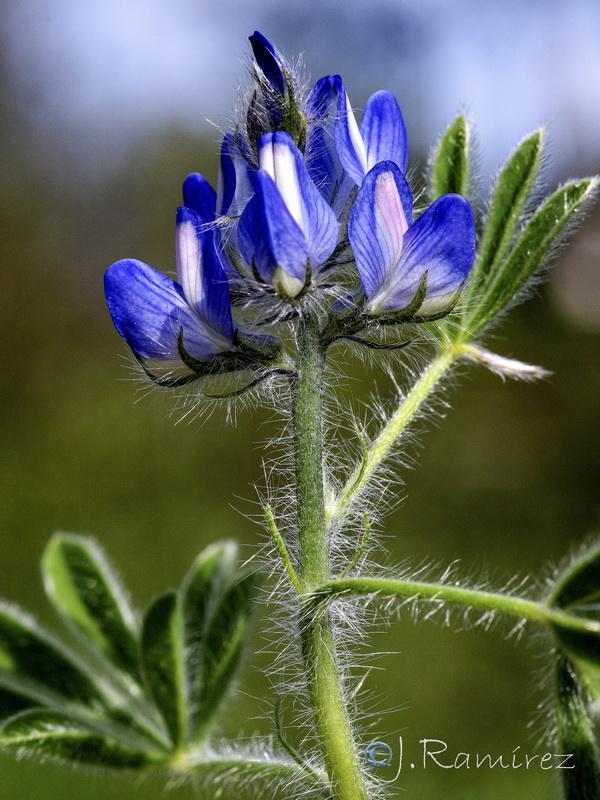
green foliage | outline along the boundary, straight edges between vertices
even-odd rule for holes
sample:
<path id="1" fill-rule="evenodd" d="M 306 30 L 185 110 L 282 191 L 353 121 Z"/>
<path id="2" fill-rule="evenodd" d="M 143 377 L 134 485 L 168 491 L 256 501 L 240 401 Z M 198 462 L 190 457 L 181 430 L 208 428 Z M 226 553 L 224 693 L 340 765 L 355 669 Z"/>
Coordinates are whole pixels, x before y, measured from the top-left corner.
<path id="1" fill-rule="evenodd" d="M 559 576 L 550 598 L 550 604 L 588 618 L 600 620 L 600 545 L 585 553 L 583 557 L 570 566 Z"/>
<path id="2" fill-rule="evenodd" d="M 540 205 L 511 245 L 505 249 L 506 254 L 502 263 L 494 267 L 493 275 L 484 276 L 484 288 L 476 306 L 470 310 L 464 324 L 470 336 L 475 335 L 519 295 L 520 291 L 548 260 L 554 252 L 565 233 L 596 191 L 598 179 L 590 179 L 570 182 L 557 190 Z M 532 170 L 521 174 L 522 190 L 520 194 L 523 200 L 527 193 L 527 188 L 532 180 Z M 507 221 L 509 228 L 511 224 L 510 217 Z M 473 291 L 477 293 L 477 285 Z"/>
<path id="3" fill-rule="evenodd" d="M 564 796 L 565 800 L 596 800 L 600 795 L 600 751 L 589 713 L 589 698 L 585 687 L 581 685 L 566 658 L 558 656 L 556 667 L 557 735 L 561 754 L 571 754 L 570 768 L 559 771 L 563 781 Z"/>
<path id="4" fill-rule="evenodd" d="M 70 701 L 94 707 L 104 704 L 103 690 L 78 660 L 76 656 L 59 642 L 45 632 L 27 615 L 17 609 L 2 605 L 0 609 L 0 685 L 37 701 L 41 697 L 47 695 L 53 698 L 52 702 L 58 703 Z"/>
<path id="5" fill-rule="evenodd" d="M 47 547 L 42 560 L 42 570 L 46 592 L 67 623 L 82 636 L 87 646 L 94 645 L 100 650 L 118 667 L 139 680 L 138 649 L 139 628 L 135 613 L 129 603 L 126 592 L 98 546 L 92 541 L 76 536 L 62 534 L 53 537 Z"/>
<path id="6" fill-rule="evenodd" d="M 189 741 L 196 742 L 202 740 L 211 724 L 240 661 L 248 632 L 249 620 L 248 609 L 257 589 L 261 574 L 249 570 L 236 577 L 233 572 L 235 549 L 231 542 L 226 542 L 209 547 L 199 556 L 184 580 L 182 587 L 184 633 L 188 657 L 186 663 L 186 678 L 189 689 Z"/>
<path id="7" fill-rule="evenodd" d="M 464 196 L 468 195 L 470 156 L 470 131 L 468 122 L 465 115 L 461 112 L 448 127 L 440 139 L 433 154 L 430 183 L 430 189 L 431 201 L 446 193 L 456 193 Z"/>
<path id="8" fill-rule="evenodd" d="M 3 605 L 0 609 L 0 719 L 5 720 L 0 730 L 0 745 L 86 763 L 137 768 L 155 765 L 167 766 L 186 762 L 200 763 L 198 747 L 207 737 L 239 666 L 248 632 L 250 614 L 259 578 L 257 572 L 235 570 L 236 545 L 230 542 L 215 544 L 201 553 L 179 589 L 160 596 L 149 607 L 140 632 L 125 591 L 99 546 L 82 536 L 55 535 L 44 554 L 42 568 L 48 597 L 86 649 L 80 658 L 72 648 L 54 639 L 22 612 Z"/>
<path id="9" fill-rule="evenodd" d="M 142 630 L 141 654 L 145 684 L 161 713 L 170 736 L 171 741 L 175 749 L 185 744 L 186 723 L 186 692 L 184 672 L 184 646 L 181 598 L 178 592 L 172 591 L 157 598 L 150 607 L 145 617 Z"/>
<path id="10" fill-rule="evenodd" d="M 524 140 L 518 147 L 500 173 L 491 201 L 484 231 L 470 279 L 470 293 L 473 297 L 482 292 L 495 276 L 512 240 L 518 223 L 539 172 L 543 147 L 544 131 L 540 129 Z"/>
<path id="11" fill-rule="evenodd" d="M 432 333 L 441 343 L 448 339 L 459 343 L 468 342 L 520 297 L 523 289 L 548 261 L 597 190 L 598 178 L 567 182 L 534 208 L 531 199 L 541 168 L 545 132 L 541 128 L 522 141 L 501 170 L 488 202 L 488 212 L 480 224 L 481 232 L 474 264 L 461 303 L 444 321 L 429 326 Z M 429 193 L 432 200 L 447 192 L 455 192 L 468 197 L 470 170 L 469 126 L 464 114 L 459 114 L 440 139 L 432 159 Z"/>
<path id="12" fill-rule="evenodd" d="M 600 615 L 600 547 L 595 547 L 586 552 L 582 557 L 570 565 L 561 573 L 551 594 L 548 603 L 551 608 L 557 608 L 567 613 L 564 619 L 554 619 L 553 629 L 560 647 L 569 657 L 586 685 L 596 696 L 600 696 Z"/>
<path id="13" fill-rule="evenodd" d="M 140 768 L 161 760 L 162 754 L 151 751 L 131 747 L 106 733 L 96 732 L 91 727 L 78 722 L 74 718 L 55 711 L 36 709 L 18 715 L 7 721 L 2 730 L 2 744 L 29 750 L 45 755 L 75 761 L 79 763 L 118 767 Z"/>

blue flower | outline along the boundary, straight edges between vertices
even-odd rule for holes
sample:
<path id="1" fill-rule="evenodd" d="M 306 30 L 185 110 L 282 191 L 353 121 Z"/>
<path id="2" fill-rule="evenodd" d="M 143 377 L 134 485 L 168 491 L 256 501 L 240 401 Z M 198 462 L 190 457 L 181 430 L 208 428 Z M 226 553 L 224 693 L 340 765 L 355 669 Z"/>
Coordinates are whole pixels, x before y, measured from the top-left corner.
<path id="1" fill-rule="evenodd" d="M 227 276 L 221 257 L 215 231 L 208 227 L 199 212 L 182 206 L 177 212 L 176 246 L 177 282 L 138 260 L 128 259 L 117 261 L 106 271 L 105 290 L 108 307 L 116 328 L 150 376 L 159 381 L 171 384 L 181 383 L 196 377 L 206 363 L 233 348 L 234 329 L 232 320 Z M 188 185 L 188 196 L 200 211 L 211 210 L 209 185 L 193 178 Z M 195 192 L 195 200 L 189 196 Z"/>
<path id="2" fill-rule="evenodd" d="M 346 172 L 355 184 L 360 186 L 367 173 L 377 164 L 383 161 L 392 161 L 404 174 L 408 161 L 408 146 L 406 128 L 401 110 L 394 96 L 388 91 L 378 91 L 369 98 L 365 107 L 360 124 L 356 124 L 352 108 L 346 93 L 341 86 L 338 96 L 335 129 L 335 142 L 339 158 Z"/>
<path id="3" fill-rule="evenodd" d="M 293 298 L 300 294 L 310 281 L 311 275 L 332 255 L 338 240 L 338 223 L 335 215 L 315 186 L 308 173 L 303 156 L 288 133 L 278 131 L 261 135 L 258 145 L 259 168 L 255 180 L 255 193 L 246 206 L 239 222 L 238 231 L 239 248 L 246 262 L 252 266 L 262 281 L 274 287 L 281 296 Z"/>
<path id="4" fill-rule="evenodd" d="M 437 199 L 416 221 L 412 222 L 412 196 L 406 180 L 397 165 L 390 161 L 383 161 L 372 168 L 362 182 L 349 216 L 348 233 L 366 297 L 365 310 L 370 316 L 407 310 L 420 316 L 433 316 L 447 313 L 456 300 L 473 262 L 476 244 L 474 219 L 470 204 L 461 195 L 447 194 Z"/>
<path id="5" fill-rule="evenodd" d="M 288 82 L 285 75 L 286 69 L 284 59 L 272 44 L 260 32 L 255 31 L 253 35 L 249 37 L 255 60 L 263 75 L 272 91 L 282 97 L 286 97 L 288 92 Z"/>

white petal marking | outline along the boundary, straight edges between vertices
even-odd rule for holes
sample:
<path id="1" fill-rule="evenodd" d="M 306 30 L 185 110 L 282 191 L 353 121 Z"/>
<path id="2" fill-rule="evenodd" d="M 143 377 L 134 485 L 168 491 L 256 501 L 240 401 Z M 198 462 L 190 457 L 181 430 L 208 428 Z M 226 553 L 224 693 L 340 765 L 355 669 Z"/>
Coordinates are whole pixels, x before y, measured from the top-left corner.
<path id="1" fill-rule="evenodd" d="M 190 220 L 178 224 L 176 239 L 176 260 L 178 280 L 183 289 L 185 297 L 191 308 L 196 311 L 200 308 L 203 298 L 201 275 L 201 249 L 195 226 Z"/>

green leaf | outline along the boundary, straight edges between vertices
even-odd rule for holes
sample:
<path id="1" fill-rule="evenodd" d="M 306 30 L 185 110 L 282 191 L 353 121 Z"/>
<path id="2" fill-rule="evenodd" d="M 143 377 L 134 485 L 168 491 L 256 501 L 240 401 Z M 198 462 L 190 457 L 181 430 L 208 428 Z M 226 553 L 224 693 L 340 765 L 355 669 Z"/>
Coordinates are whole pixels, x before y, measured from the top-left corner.
<path id="1" fill-rule="evenodd" d="M 558 742 L 561 755 L 571 754 L 569 760 L 564 766 L 573 768 L 560 769 L 559 773 L 562 778 L 565 800 L 597 800 L 600 796 L 600 755 L 598 744 L 588 712 L 589 704 L 585 688 L 580 684 L 567 659 L 559 655 L 557 660 L 556 673 L 557 725 Z"/>
<path id="2" fill-rule="evenodd" d="M 600 546 L 586 553 L 584 557 L 568 567 L 560 576 L 550 597 L 549 604 L 575 614 L 600 621 Z"/>
<path id="3" fill-rule="evenodd" d="M 96 543 L 84 537 L 59 533 L 50 540 L 42 560 L 42 570 L 45 588 L 49 598 L 70 626 L 101 651 L 119 668 L 139 680 L 138 653 L 139 648 L 137 620 L 123 587 L 101 549 Z"/>
<path id="4" fill-rule="evenodd" d="M 206 627 L 211 614 L 231 583 L 237 551 L 236 542 L 216 542 L 200 553 L 185 577 L 181 588 L 183 607 L 187 684 L 189 688 L 189 708 L 199 710 L 199 698 L 201 690 L 202 657 Z M 192 714 L 191 728 L 193 732 L 197 727 L 196 722 L 197 712 Z M 198 740 L 192 732 L 194 740 Z M 203 726 L 205 733 L 207 728 Z"/>
<path id="5" fill-rule="evenodd" d="M 216 712 L 228 689 L 240 663 L 249 628 L 252 603 L 262 576 L 256 571 L 243 574 L 236 583 L 227 590 L 218 603 L 207 624 L 202 645 L 200 677 L 197 707 L 191 709 L 191 741 L 198 742 L 203 738 Z"/>
<path id="6" fill-rule="evenodd" d="M 0 687 L 0 723 L 10 717 L 35 705 L 35 701 L 26 695 L 6 687 Z"/>
<path id="7" fill-rule="evenodd" d="M 139 768 L 165 759 L 165 754 L 130 747 L 114 738 L 91 730 L 79 722 L 59 712 L 35 709 L 21 713 L 7 721 L 0 731 L 0 745 L 82 763 L 114 767 Z"/>
<path id="8" fill-rule="evenodd" d="M 465 115 L 461 112 L 446 130 L 440 139 L 433 156 L 432 162 L 430 195 L 433 201 L 445 193 L 456 193 L 466 196 L 468 191 L 470 144 L 470 134 L 469 125 Z"/>
<path id="9" fill-rule="evenodd" d="M 196 654 L 201 632 L 219 597 L 224 594 L 232 579 L 237 551 L 237 545 L 234 541 L 216 542 L 201 552 L 186 575 L 181 585 L 186 633 L 186 646 L 192 649 L 192 655 Z"/>
<path id="10" fill-rule="evenodd" d="M 471 274 L 470 282 L 472 295 L 479 296 L 494 276 L 505 255 L 514 235 L 518 221 L 533 187 L 540 168 L 544 135 L 544 130 L 540 129 L 524 140 L 518 147 L 502 170 L 500 174 L 494 190 L 478 255 Z"/>
<path id="11" fill-rule="evenodd" d="M 10 678 L 14 677 L 25 687 L 28 681 L 32 683 L 32 695 L 37 695 L 37 687 L 59 694 L 70 700 L 84 703 L 96 707 L 100 704 L 104 704 L 104 692 L 77 662 L 76 658 L 59 642 L 43 631 L 32 618 L 20 611 L 0 603 L 0 683 L 6 687 L 6 682 L 2 678 L 2 672 Z"/>
<path id="12" fill-rule="evenodd" d="M 502 266 L 498 271 L 488 289 L 483 303 L 465 323 L 470 334 L 474 335 L 508 304 L 515 299 L 516 295 L 537 270 L 542 267 L 564 235 L 566 230 L 593 195 L 597 187 L 598 178 L 569 182 L 553 194 L 540 206 L 523 230 Z"/>
<path id="13" fill-rule="evenodd" d="M 561 650 L 575 663 L 582 678 L 591 690 L 600 695 L 600 630 L 585 629 L 569 623 L 569 619 L 565 618 L 564 622 L 554 619 L 551 624 Z M 574 622 L 580 622 L 579 618 L 574 618 Z"/>
<path id="14" fill-rule="evenodd" d="M 187 696 L 184 668 L 184 634 L 181 598 L 177 592 L 171 591 L 157 598 L 150 607 L 143 622 L 142 633 L 142 665 L 145 682 L 161 713 L 173 743 L 176 748 L 185 743 L 187 722 L 186 716 Z"/>

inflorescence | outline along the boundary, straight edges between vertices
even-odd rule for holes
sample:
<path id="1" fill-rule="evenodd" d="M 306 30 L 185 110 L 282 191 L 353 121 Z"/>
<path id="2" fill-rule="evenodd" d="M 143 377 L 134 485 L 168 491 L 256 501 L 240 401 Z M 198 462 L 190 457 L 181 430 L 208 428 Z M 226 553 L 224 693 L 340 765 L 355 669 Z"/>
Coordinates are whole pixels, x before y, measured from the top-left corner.
<path id="1" fill-rule="evenodd" d="M 284 339 L 304 313 L 317 308 L 322 319 L 323 346 L 342 338 L 371 343 L 360 335 L 382 326 L 429 321 L 445 316 L 454 308 L 474 260 L 476 241 L 473 213 L 467 200 L 457 193 L 444 194 L 414 220 L 413 197 L 406 177 L 408 146 L 403 115 L 393 94 L 379 90 L 369 98 L 359 125 L 356 121 L 341 78 L 337 75 L 321 77 L 305 98 L 291 67 L 263 35 L 253 33 L 252 89 L 241 124 L 223 136 L 217 192 L 200 173 L 190 174 L 183 183 L 183 206 L 177 209 L 176 230 L 177 282 L 134 258 L 117 261 L 107 270 L 104 287 L 113 323 L 150 379 L 163 386 L 180 386 L 202 377 L 251 372 L 251 387 L 273 373 L 294 374 L 294 362 L 285 354 Z"/>

